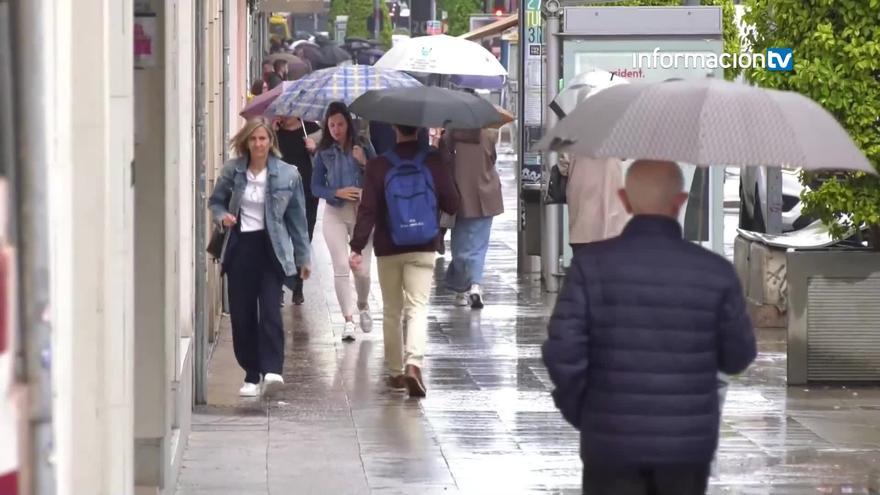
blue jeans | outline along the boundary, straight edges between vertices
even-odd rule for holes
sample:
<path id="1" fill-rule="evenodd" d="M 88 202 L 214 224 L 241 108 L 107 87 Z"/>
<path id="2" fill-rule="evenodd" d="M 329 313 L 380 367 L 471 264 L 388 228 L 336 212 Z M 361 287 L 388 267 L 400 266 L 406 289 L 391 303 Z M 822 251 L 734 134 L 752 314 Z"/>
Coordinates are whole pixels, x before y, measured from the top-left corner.
<path id="1" fill-rule="evenodd" d="M 479 284 L 482 280 L 486 255 L 488 249 L 493 217 L 480 217 L 478 218 L 456 218 L 451 237 L 452 260 L 446 272 L 445 285 L 451 290 L 458 292 L 466 292 L 472 284 Z"/>

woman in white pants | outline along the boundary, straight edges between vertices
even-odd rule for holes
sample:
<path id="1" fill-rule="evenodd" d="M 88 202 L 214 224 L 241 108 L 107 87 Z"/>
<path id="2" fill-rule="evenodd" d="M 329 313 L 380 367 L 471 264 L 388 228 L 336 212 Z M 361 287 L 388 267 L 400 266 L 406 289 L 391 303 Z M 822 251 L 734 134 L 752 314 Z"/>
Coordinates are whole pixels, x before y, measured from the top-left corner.
<path id="1" fill-rule="evenodd" d="M 315 155 L 311 188 L 313 195 L 324 200 L 323 234 L 333 262 L 335 291 L 345 320 L 342 337 L 342 341 L 353 341 L 355 328 L 354 313 L 358 311 L 360 328 L 364 332 L 372 331 L 372 321 L 368 301 L 370 286 L 370 267 L 372 256 L 372 244 L 365 249 L 363 269 L 354 274 L 355 282 L 356 304 L 350 283 L 349 242 L 354 230 L 362 188 L 365 163 L 376 155 L 369 142 L 358 143 L 355 138 L 351 115 L 344 103 L 334 102 L 329 105 L 325 115 L 322 137 Z"/>

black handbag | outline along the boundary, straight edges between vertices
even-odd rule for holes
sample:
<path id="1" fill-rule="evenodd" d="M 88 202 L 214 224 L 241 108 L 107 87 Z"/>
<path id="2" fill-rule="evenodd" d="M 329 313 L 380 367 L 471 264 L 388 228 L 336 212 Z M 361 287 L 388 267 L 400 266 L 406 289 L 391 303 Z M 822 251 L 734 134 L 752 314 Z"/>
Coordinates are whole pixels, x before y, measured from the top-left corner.
<path id="1" fill-rule="evenodd" d="M 567 177 L 561 173 L 558 165 L 554 165 L 551 169 L 547 190 L 546 199 L 546 204 L 565 204 L 567 199 L 566 197 Z"/>
<path id="2" fill-rule="evenodd" d="M 223 229 L 215 226 L 212 233 L 209 243 L 206 249 L 207 252 L 217 263 L 220 259 L 222 254 L 223 246 L 226 234 Z"/>

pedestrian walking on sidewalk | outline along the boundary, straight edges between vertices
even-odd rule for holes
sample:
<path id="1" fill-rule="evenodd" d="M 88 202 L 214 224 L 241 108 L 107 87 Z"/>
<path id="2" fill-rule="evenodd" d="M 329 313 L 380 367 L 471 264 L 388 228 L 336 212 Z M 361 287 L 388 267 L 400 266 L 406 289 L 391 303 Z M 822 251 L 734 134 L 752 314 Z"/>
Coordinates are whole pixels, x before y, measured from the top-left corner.
<path id="1" fill-rule="evenodd" d="M 408 389 L 410 396 L 421 397 L 427 395 L 421 371 L 427 344 L 427 306 L 433 277 L 434 261 L 440 240 L 438 223 L 440 211 L 454 216 L 458 208 L 459 198 L 451 172 L 437 151 L 419 146 L 417 127 L 394 125 L 398 145 L 393 150 L 367 163 L 363 195 L 351 244 L 351 268 L 361 272 L 366 264 L 365 253 L 372 233 L 383 300 L 383 324 L 385 359 L 390 387 L 397 389 Z"/>
<path id="2" fill-rule="evenodd" d="M 268 80 L 267 82 L 269 91 L 277 86 L 281 85 L 287 78 L 288 68 L 288 61 L 281 59 L 276 59 L 273 63 L 273 71 L 268 76 Z"/>
<path id="3" fill-rule="evenodd" d="M 481 288 L 485 261 L 488 249 L 493 218 L 504 212 L 501 182 L 496 167 L 496 156 L 497 129 L 476 129 L 472 130 L 455 130 L 445 133 L 441 145 L 453 165 L 455 182 L 460 194 L 460 205 L 451 234 L 452 260 L 446 272 L 445 285 L 456 293 L 455 304 L 459 306 L 470 306 L 474 309 L 481 309 L 484 305 Z"/>
<path id="4" fill-rule="evenodd" d="M 329 105 L 325 115 L 322 137 L 315 155 L 311 190 L 316 197 L 324 199 L 323 234 L 330 253 L 333 266 L 335 291 L 345 320 L 342 337 L 342 341 L 354 341 L 355 326 L 353 316 L 357 309 L 361 331 L 367 333 L 372 331 L 372 318 L 368 302 L 370 286 L 370 267 L 372 255 L 372 246 L 368 239 L 363 247 L 364 269 L 354 273 L 357 300 L 355 305 L 350 282 L 351 272 L 349 265 L 349 242 L 353 235 L 364 179 L 364 168 L 368 160 L 376 156 L 368 141 L 357 139 L 350 112 L 343 102 L 334 102 Z"/>
<path id="5" fill-rule="evenodd" d="M 369 129 L 369 134 L 371 143 L 377 155 L 384 154 L 386 151 L 393 150 L 396 145 L 396 135 L 391 124 L 384 122 L 374 121 L 370 121 L 368 125 Z M 426 147 L 430 146 L 428 134 L 428 130 L 424 128 L 419 129 L 418 138 L 420 145 Z"/>
<path id="6" fill-rule="evenodd" d="M 282 160 L 287 163 L 296 166 L 301 177 L 304 191 L 309 243 L 313 240 L 314 229 L 316 224 L 319 201 L 311 192 L 311 184 L 313 173 L 312 158 L 311 153 L 315 151 L 316 143 L 308 136 L 320 130 L 320 126 L 314 122 L 305 122 L 297 117 L 290 117 L 280 121 L 277 131 L 278 142 Z M 293 304 L 298 305 L 304 304 L 303 281 L 297 273 L 286 279 L 285 284 L 291 291 Z"/>
<path id="7" fill-rule="evenodd" d="M 282 285 L 285 278 L 298 272 L 304 280 L 310 275 L 310 252 L 302 181 L 297 169 L 278 158 L 277 138 L 269 121 L 258 117 L 248 122 L 231 140 L 231 147 L 237 156 L 224 165 L 209 202 L 214 221 L 227 229 L 227 238 L 220 259 L 223 272 L 227 277 L 234 352 L 238 362 L 245 372 L 244 383 L 239 392 L 240 396 L 272 395 L 283 383 L 284 336 L 281 314 Z"/>
<path id="8" fill-rule="evenodd" d="M 677 217 L 687 198 L 682 173 L 674 162 L 639 161 L 630 166 L 620 198 L 633 217 L 619 237 L 586 245 L 574 256 L 549 324 L 549 336 L 543 347 L 543 359 L 555 388 L 553 398 L 565 419 L 580 431 L 584 495 L 682 495 L 705 494 L 711 462 L 718 444 L 720 415 L 717 373 L 741 374 L 756 357 L 756 343 L 739 282 L 730 261 L 684 239 Z"/>
<path id="9" fill-rule="evenodd" d="M 624 183 L 620 160 L 615 158 L 596 159 L 562 153 L 559 160 L 559 167 L 561 174 L 567 177 L 566 193 L 569 215 L 569 242 L 575 254 L 590 243 L 618 236 L 631 218 L 618 196 L 618 191 L 623 188 Z"/>

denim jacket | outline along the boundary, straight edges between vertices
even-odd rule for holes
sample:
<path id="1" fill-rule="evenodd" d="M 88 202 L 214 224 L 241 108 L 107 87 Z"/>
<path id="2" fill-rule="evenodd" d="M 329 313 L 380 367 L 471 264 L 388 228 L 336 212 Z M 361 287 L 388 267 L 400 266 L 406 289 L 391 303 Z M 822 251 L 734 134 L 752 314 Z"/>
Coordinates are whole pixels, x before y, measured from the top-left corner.
<path id="1" fill-rule="evenodd" d="M 335 196 L 336 190 L 347 187 L 362 187 L 364 174 L 363 169 L 354 158 L 351 152 L 346 153 L 339 145 L 335 143 L 331 146 L 317 151 L 314 158 L 311 191 L 315 197 L 324 199 L 328 205 L 339 207 L 346 202 Z M 375 154 L 371 144 L 367 143 L 356 143 L 363 147 L 367 161 L 374 158 Z"/>
<path id="2" fill-rule="evenodd" d="M 270 155 L 267 165 L 268 171 L 265 200 L 265 224 L 274 252 L 286 275 L 291 276 L 297 273 L 297 269 L 309 264 L 310 260 L 310 248 L 305 209 L 305 201 L 301 176 L 296 167 L 288 164 L 276 157 Z M 248 161 L 248 157 L 238 157 L 227 162 L 220 173 L 209 201 L 209 205 L 214 222 L 222 226 L 222 219 L 228 212 L 239 217 L 242 198 L 247 182 L 246 172 Z M 220 261 L 224 262 L 231 229 L 227 229 Z"/>

